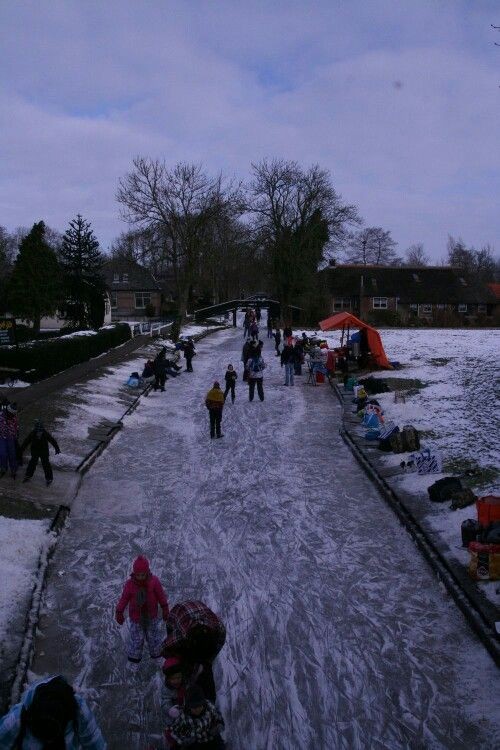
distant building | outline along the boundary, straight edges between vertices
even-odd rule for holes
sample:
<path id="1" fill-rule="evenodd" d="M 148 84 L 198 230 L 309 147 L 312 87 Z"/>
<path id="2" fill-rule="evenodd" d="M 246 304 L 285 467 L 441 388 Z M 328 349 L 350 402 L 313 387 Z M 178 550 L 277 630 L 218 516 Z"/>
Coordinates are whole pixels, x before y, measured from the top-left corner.
<path id="1" fill-rule="evenodd" d="M 459 269 L 450 267 L 426 267 L 420 268 L 353 265 L 336 265 L 319 272 L 326 275 L 326 284 L 331 302 L 329 312 L 351 311 L 364 319 L 369 319 L 374 322 L 390 318 L 390 312 L 397 313 L 401 323 L 407 323 L 416 318 L 439 323 L 448 315 L 473 319 L 484 317 L 491 319 L 500 302 L 490 285 L 479 282 Z"/>
<path id="2" fill-rule="evenodd" d="M 158 317 L 160 313 L 162 300 L 161 287 L 151 273 L 146 268 L 131 260 L 111 259 L 104 264 L 103 272 L 110 298 L 112 321 L 131 320 L 137 321 L 146 320 L 150 317 Z M 151 316 L 147 316 L 147 311 L 152 312 Z"/>

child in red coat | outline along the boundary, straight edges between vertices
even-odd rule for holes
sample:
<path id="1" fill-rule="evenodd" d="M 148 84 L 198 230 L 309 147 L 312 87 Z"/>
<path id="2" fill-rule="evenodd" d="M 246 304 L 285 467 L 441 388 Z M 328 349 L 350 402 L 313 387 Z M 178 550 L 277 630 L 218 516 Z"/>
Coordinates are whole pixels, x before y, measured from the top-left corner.
<path id="1" fill-rule="evenodd" d="M 142 554 L 133 562 L 133 570 L 129 579 L 125 584 L 122 595 L 116 607 L 116 620 L 120 625 L 124 623 L 124 610 L 128 605 L 129 611 L 129 633 L 128 660 L 133 663 L 140 663 L 145 639 L 147 641 L 151 658 L 158 658 L 161 653 L 161 648 L 164 635 L 160 627 L 158 615 L 158 604 L 162 611 L 163 620 L 167 621 L 169 610 L 167 598 L 159 579 L 151 573 L 148 560 Z"/>

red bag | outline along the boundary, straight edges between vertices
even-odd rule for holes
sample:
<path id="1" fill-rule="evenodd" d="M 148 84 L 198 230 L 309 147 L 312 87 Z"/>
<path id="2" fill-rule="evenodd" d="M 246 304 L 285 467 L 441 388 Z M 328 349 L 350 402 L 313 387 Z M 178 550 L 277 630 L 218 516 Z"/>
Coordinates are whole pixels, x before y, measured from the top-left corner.
<path id="1" fill-rule="evenodd" d="M 500 521 L 500 496 L 489 495 L 478 498 L 476 504 L 478 519 L 478 523 L 482 526 L 486 527 L 491 523 L 495 521 Z"/>

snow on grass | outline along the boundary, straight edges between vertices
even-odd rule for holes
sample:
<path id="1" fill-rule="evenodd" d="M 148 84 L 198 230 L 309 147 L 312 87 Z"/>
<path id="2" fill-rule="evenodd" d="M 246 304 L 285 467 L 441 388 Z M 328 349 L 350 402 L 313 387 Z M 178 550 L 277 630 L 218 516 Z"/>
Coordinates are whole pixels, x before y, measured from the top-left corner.
<path id="1" fill-rule="evenodd" d="M 29 520 L 0 517 L 0 568 L 2 572 L 2 584 L 0 588 L 0 643 L 8 638 L 9 628 L 18 615 L 20 607 L 25 609 L 34 587 L 40 554 L 44 545 L 48 543 L 50 537 L 47 533 L 49 521 L 45 520 Z"/>

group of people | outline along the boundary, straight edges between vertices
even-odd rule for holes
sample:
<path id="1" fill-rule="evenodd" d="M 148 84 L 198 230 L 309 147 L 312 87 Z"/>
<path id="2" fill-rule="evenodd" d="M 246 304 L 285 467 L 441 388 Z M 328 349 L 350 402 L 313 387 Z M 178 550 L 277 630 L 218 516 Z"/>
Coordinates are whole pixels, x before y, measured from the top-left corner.
<path id="1" fill-rule="evenodd" d="M 213 662 L 225 643 L 226 629 L 219 617 L 203 602 L 194 600 L 180 602 L 170 609 L 162 584 L 152 572 L 147 558 L 141 555 L 136 558 L 115 609 L 115 620 L 122 626 L 128 609 L 128 634 L 127 657 L 133 671 L 137 670 L 146 642 L 151 658 L 157 661 L 162 670 L 162 692 L 159 697 L 165 744 L 168 749 L 188 747 L 192 750 L 220 750 L 226 746 L 221 735 L 225 722 L 216 704 L 217 693 L 213 672 Z M 93 714 L 84 698 L 78 694 L 63 676 L 55 675 L 37 681 L 30 686 L 22 698 L 0 721 L 0 748 L 18 748 L 22 750 L 106 750 L 107 744 Z"/>
<path id="2" fill-rule="evenodd" d="M 23 465 L 23 454 L 29 446 L 31 455 L 27 465 L 23 482 L 28 482 L 33 476 L 39 461 L 41 461 L 47 487 L 53 482 L 53 472 L 49 457 L 49 445 L 53 445 L 56 455 L 61 452 L 58 444 L 54 437 L 45 429 L 43 422 L 39 419 L 35 420 L 33 428 L 21 444 L 19 441 L 20 429 L 16 404 L 4 399 L 0 404 L 0 478 L 4 477 L 8 471 L 14 481 L 17 476 L 18 468 Z"/>
<path id="3" fill-rule="evenodd" d="M 159 579 L 151 572 L 148 559 L 141 555 L 134 561 L 131 575 L 125 584 L 115 611 L 115 618 L 119 625 L 123 625 L 127 606 L 129 620 L 128 659 L 133 667 L 141 661 L 144 644 L 147 642 L 150 658 L 160 660 L 163 674 L 163 690 L 161 698 L 162 718 L 165 724 L 165 740 L 168 748 L 189 747 L 193 750 L 218 750 L 225 746 L 220 733 L 224 728 L 224 720 L 216 705 L 216 687 L 213 672 L 213 662 L 225 643 L 226 635 L 225 627 L 221 620 L 207 605 L 200 601 L 187 601 L 176 604 L 170 611 L 165 592 Z M 162 624 L 166 625 L 166 636 Z"/>

